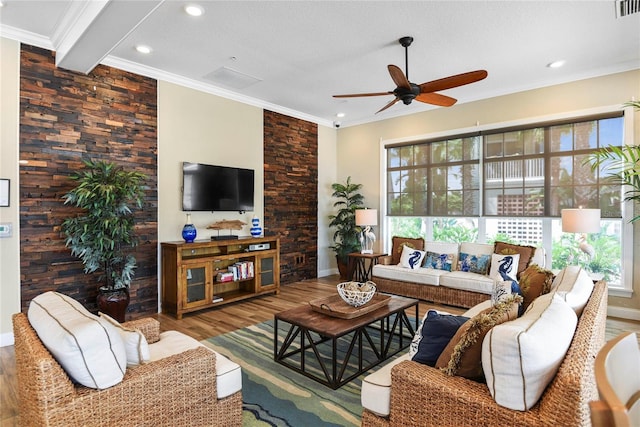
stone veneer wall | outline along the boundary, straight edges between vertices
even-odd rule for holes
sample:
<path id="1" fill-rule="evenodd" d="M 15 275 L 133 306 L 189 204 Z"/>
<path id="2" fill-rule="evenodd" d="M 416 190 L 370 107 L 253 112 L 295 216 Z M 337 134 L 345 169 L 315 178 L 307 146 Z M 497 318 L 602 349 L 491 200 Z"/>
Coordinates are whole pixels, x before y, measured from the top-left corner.
<path id="1" fill-rule="evenodd" d="M 318 150 L 318 133 L 317 124 L 264 110 L 264 217 L 265 233 L 271 235 L 280 234 L 280 261 L 281 283 L 285 284 L 317 277 Z"/>
<path id="2" fill-rule="evenodd" d="M 31 299 L 42 292 L 53 290 L 72 296 L 91 310 L 96 311 L 97 275 L 84 275 L 82 263 L 65 246 L 60 226 L 65 218 L 76 213 L 76 209 L 64 205 L 61 197 L 75 185 L 68 177 L 83 167 L 82 161 L 85 157 L 113 161 L 127 168 L 138 170 L 146 175 L 146 201 L 142 211 L 136 211 L 136 232 L 140 241 L 135 253 L 138 265 L 135 278 L 130 290 L 129 318 L 157 312 L 157 84 L 155 80 L 101 65 L 87 75 L 55 67 L 55 53 L 23 44 L 21 52 L 20 87 L 20 159 L 30 162 L 20 167 L 20 242 L 22 311 L 26 309 Z"/>

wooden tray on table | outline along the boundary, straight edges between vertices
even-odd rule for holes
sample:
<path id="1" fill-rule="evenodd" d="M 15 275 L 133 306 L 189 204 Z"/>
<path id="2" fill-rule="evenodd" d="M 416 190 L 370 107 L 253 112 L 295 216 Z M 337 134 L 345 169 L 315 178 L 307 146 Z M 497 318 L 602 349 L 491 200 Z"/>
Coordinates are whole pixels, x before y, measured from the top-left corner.
<path id="1" fill-rule="evenodd" d="M 344 319 L 350 319 L 355 318 L 375 310 L 387 304 L 391 298 L 390 295 L 385 295 L 376 293 L 369 302 L 359 307 L 354 307 L 348 304 L 342 299 L 340 295 L 335 295 L 330 297 L 314 300 L 309 302 L 312 309 L 317 312 L 325 314 L 332 317 L 336 317 Z"/>

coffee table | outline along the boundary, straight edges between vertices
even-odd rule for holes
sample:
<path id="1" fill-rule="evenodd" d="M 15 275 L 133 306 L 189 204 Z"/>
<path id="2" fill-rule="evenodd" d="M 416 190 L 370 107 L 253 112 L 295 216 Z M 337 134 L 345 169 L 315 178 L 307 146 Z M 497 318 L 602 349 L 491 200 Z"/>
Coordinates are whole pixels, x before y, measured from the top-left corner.
<path id="1" fill-rule="evenodd" d="M 387 304 L 375 310 L 354 318 L 346 319 L 331 316 L 313 310 L 310 305 L 305 305 L 275 314 L 274 323 L 274 361 L 332 388 L 336 389 L 409 346 L 412 340 L 418 325 L 418 300 L 391 295 Z M 413 326 L 405 310 L 415 307 L 415 317 Z M 288 325 L 281 331 L 278 326 L 280 321 Z M 281 339 L 281 332 L 287 334 Z"/>

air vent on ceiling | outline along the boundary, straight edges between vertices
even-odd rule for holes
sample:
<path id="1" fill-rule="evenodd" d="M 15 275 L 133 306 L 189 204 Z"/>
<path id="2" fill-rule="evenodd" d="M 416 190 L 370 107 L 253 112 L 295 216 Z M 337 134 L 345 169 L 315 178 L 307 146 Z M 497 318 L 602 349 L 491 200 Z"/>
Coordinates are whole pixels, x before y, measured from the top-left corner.
<path id="1" fill-rule="evenodd" d="M 205 79 L 211 80 L 219 84 L 235 89 L 243 89 L 251 85 L 262 81 L 262 79 L 242 73 L 233 69 L 224 66 L 204 76 Z"/>
<path id="2" fill-rule="evenodd" d="M 640 13 L 640 0 L 616 0 L 615 5 L 616 3 L 616 17 L 619 18 L 636 13 Z"/>

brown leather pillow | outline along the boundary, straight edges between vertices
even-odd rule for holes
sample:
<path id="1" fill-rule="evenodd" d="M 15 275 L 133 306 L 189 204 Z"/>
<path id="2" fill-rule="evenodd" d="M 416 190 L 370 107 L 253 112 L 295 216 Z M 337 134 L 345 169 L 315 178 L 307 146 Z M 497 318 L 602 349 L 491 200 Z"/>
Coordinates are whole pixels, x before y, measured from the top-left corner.
<path id="1" fill-rule="evenodd" d="M 531 303 L 534 300 L 541 295 L 549 292 L 550 291 L 554 275 L 551 271 L 545 269 L 535 264 L 532 264 L 520 274 L 519 285 L 524 299 L 523 304 L 523 309 L 526 309 Z"/>
<path id="2" fill-rule="evenodd" d="M 402 254 L 403 246 L 407 246 L 411 248 L 420 250 L 424 250 L 424 245 L 425 243 L 424 238 L 410 238 L 394 236 L 392 238 L 392 262 L 391 260 L 392 265 L 397 265 L 400 261 L 401 256 Z"/>
<path id="3" fill-rule="evenodd" d="M 485 336 L 494 326 L 517 318 L 519 304 L 523 301 L 520 295 L 512 295 L 494 306 L 484 310 L 463 324 L 458 330 L 443 351 L 437 361 L 435 367 L 440 369 L 446 374 L 452 376 L 460 376 L 479 381 L 484 379 L 482 367 L 482 343 Z"/>
<path id="4" fill-rule="evenodd" d="M 496 241 L 494 245 L 494 253 L 497 254 L 507 255 L 520 254 L 519 263 L 517 273 L 517 277 L 519 278 L 521 273 L 528 267 L 536 249 L 537 248 L 533 246 L 519 245 L 498 241 Z"/>

